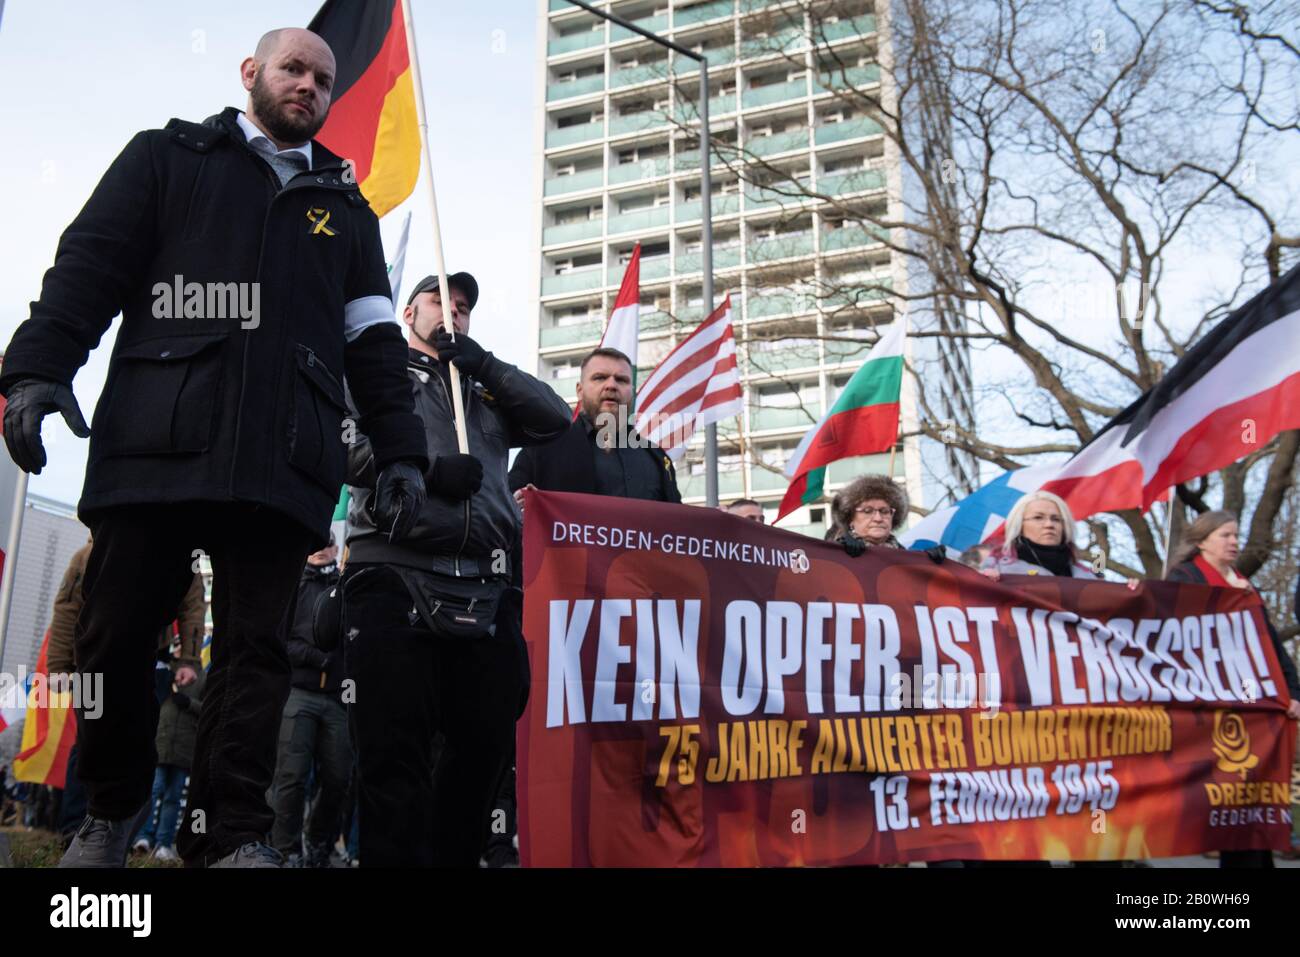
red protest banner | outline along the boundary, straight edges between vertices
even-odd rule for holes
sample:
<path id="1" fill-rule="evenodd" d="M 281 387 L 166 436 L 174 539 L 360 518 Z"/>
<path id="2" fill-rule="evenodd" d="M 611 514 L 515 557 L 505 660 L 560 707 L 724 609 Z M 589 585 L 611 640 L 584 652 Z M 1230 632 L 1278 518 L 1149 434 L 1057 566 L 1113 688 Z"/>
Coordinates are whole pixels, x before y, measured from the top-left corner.
<path id="1" fill-rule="evenodd" d="M 525 512 L 525 624 L 533 675 L 533 695 L 519 731 L 520 842 L 525 866 L 723 866 L 859 864 L 951 859 L 1115 859 L 1182 855 L 1211 849 L 1282 848 L 1288 846 L 1294 726 L 1284 715 L 1288 697 L 1257 598 L 1234 590 L 1153 582 L 1131 593 L 1121 585 L 1056 578 L 987 579 L 956 563 L 935 564 L 922 554 L 878 549 L 852 560 L 838 547 L 706 509 L 557 493 L 530 493 Z"/>

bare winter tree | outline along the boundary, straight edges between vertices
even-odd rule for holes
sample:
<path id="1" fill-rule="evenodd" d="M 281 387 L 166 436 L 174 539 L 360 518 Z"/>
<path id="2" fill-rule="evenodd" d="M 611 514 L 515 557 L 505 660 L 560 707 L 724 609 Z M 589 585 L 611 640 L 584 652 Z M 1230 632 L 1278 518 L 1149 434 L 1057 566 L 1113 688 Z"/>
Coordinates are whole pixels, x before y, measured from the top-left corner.
<path id="1" fill-rule="evenodd" d="M 1300 227 L 1285 177 L 1297 160 L 1300 125 L 1300 6 L 1293 2 L 1234 3 L 1212 0 L 1081 4 L 1064 0 L 893 0 L 807 0 L 768 6 L 741 24 L 743 34 L 833 93 L 839 122 L 851 117 L 879 131 L 878 147 L 846 174 L 782 159 L 772 145 L 740 128 L 715 136 L 710 148 L 750 196 L 782 203 L 769 233 L 744 242 L 798 242 L 808 229 L 865 231 L 879 241 L 847 269 L 804 275 L 778 269 L 749 280 L 748 302 L 772 293 L 815 297 L 821 322 L 773 328 L 777 339 L 860 338 L 899 309 L 928 317 L 912 335 L 963 344 L 979 362 L 975 415 L 955 407 L 935 377 L 921 377 L 919 432 L 1006 470 L 1075 451 L 1160 377 L 1209 328 L 1287 268 L 1300 246 Z M 1174 535 L 1185 507 L 1202 511 L 1218 503 L 1243 515 L 1243 572 L 1254 574 L 1296 538 L 1292 486 L 1300 434 L 1289 432 L 1261 445 L 1244 429 L 1240 462 L 1178 491 Z M 1097 517 L 1089 524 L 1110 568 L 1127 575 L 1161 575 L 1165 510 Z M 875 49 L 839 42 L 843 20 L 874 15 L 878 29 Z M 676 96 L 689 106 L 694 78 L 681 74 Z M 675 111 L 683 135 L 699 133 L 690 112 Z M 758 333 L 749 334 L 750 357 L 761 356 Z"/>

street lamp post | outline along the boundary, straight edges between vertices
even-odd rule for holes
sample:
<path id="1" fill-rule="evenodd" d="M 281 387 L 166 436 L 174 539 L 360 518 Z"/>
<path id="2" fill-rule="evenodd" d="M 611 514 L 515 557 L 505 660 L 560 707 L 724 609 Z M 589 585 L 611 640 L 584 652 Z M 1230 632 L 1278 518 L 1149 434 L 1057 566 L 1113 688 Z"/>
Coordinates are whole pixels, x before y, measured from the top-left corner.
<path id="1" fill-rule="evenodd" d="M 567 0 L 574 5 L 697 62 L 700 70 L 700 137 L 701 171 L 703 296 L 705 316 L 712 312 L 714 291 L 713 274 L 711 202 L 708 65 L 707 58 L 611 13 L 600 10 L 581 0 Z M 708 424 L 705 435 L 706 499 L 708 505 L 716 507 L 719 503 L 718 491 L 717 440 L 716 424 Z"/>

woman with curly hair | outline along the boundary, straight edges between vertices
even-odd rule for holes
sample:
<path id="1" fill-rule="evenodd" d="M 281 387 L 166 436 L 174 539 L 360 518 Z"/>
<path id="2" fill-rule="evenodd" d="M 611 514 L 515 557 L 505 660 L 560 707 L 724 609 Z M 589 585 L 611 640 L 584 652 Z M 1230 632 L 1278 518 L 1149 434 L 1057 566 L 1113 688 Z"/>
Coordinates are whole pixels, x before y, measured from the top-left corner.
<path id="1" fill-rule="evenodd" d="M 836 539 L 850 556 L 856 557 L 864 553 L 868 547 L 903 548 L 893 533 L 905 522 L 908 509 L 908 496 L 902 486 L 884 475 L 870 474 L 859 477 L 836 494 L 832 501 L 832 513 L 835 524 L 843 533 Z"/>

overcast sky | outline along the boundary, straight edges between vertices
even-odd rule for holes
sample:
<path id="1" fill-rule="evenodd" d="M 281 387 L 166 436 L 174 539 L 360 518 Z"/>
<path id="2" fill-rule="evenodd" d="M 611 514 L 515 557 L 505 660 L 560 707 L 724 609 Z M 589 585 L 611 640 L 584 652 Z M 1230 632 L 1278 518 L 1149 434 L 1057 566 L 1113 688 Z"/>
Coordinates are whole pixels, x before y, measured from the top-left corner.
<path id="1" fill-rule="evenodd" d="M 0 217 L 0 346 L 6 344 L 38 295 L 43 272 L 52 264 L 58 237 L 84 203 L 108 165 L 137 130 L 162 127 L 171 116 L 200 121 L 230 105 L 244 108 L 246 98 L 237 69 L 263 32 L 277 27 L 306 25 L 320 5 L 316 0 L 160 0 L 96 3 L 55 0 L 3 0 L 0 28 L 0 89 L 4 89 Z M 481 299 L 474 313 L 472 335 L 495 353 L 531 369 L 535 350 L 532 314 L 537 274 L 532 255 L 537 142 L 534 138 L 537 6 L 534 0 L 498 0 L 477 4 L 414 0 L 414 18 L 431 128 L 431 150 L 448 270 L 470 270 L 480 281 Z M 50 416 L 43 431 L 51 464 L 29 483 L 30 492 L 73 504 L 80 497 L 87 443 L 72 436 L 59 416 Z M 420 184 L 409 202 L 380 221 L 387 249 L 392 252 L 406 207 L 414 209 L 403 291 L 434 269 L 426 190 Z M 88 421 L 102 388 L 116 323 L 73 384 Z"/>

